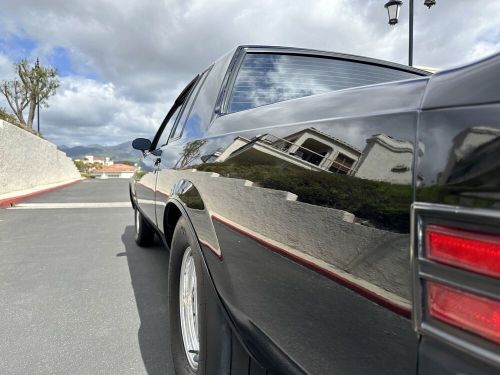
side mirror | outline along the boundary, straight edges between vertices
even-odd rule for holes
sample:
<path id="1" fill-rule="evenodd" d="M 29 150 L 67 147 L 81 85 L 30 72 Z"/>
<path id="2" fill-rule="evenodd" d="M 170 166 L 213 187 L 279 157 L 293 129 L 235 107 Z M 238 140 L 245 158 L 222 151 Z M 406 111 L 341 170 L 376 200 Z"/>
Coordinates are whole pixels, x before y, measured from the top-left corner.
<path id="1" fill-rule="evenodd" d="M 143 138 L 135 138 L 132 143 L 132 147 L 135 149 L 143 152 L 150 149 L 151 147 L 151 142 L 149 139 Z"/>

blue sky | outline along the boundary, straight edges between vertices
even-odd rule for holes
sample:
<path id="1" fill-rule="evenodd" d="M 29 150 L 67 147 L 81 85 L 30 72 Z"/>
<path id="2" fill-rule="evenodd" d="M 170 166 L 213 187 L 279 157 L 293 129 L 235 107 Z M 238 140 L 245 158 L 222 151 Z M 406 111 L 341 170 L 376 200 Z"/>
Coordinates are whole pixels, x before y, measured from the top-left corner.
<path id="1" fill-rule="evenodd" d="M 87 0 L 83 1 L 37 0 L 4 0 L 0 18 L 0 82 L 12 75 L 12 63 L 24 57 L 34 62 L 38 56 L 42 63 L 58 68 L 61 86 L 49 103 L 51 107 L 42 109 L 42 132 L 46 138 L 58 144 L 113 144 L 141 136 L 152 136 L 178 93 L 194 76 L 227 51 L 240 44 L 264 44 L 293 46 L 328 50 L 368 56 L 403 63 L 407 63 L 407 46 L 408 8 L 405 1 L 400 16 L 400 23 L 394 27 L 388 26 L 386 11 L 381 0 L 271 0 L 256 2 L 237 0 Z M 500 51 L 500 2 L 489 1 L 473 7 L 469 0 L 438 0 L 436 6 L 428 10 L 420 0 L 415 0 L 415 64 L 440 68 L 456 66 Z M 0 98 L 0 106 L 6 107 L 5 101 Z"/>
<path id="2" fill-rule="evenodd" d="M 69 49 L 58 45 L 50 45 L 49 47 L 41 48 L 41 44 L 35 39 L 21 34 L 8 34 L 0 37 L 0 53 L 6 56 L 12 61 L 18 61 L 21 59 L 27 59 L 33 64 L 38 57 L 42 64 L 51 66 L 57 68 L 58 75 L 61 77 L 77 75 L 83 77 L 96 80 L 98 79 L 98 75 L 90 69 L 83 69 L 73 62 L 74 57 Z"/>

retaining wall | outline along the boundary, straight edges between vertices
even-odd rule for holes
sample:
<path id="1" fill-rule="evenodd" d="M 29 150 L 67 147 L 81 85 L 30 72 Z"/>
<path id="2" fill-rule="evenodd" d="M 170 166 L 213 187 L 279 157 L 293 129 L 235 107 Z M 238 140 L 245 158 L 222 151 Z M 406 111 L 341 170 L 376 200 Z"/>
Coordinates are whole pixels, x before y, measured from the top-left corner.
<path id="1" fill-rule="evenodd" d="M 354 215 L 346 211 L 314 205 L 298 201 L 296 195 L 289 192 L 259 187 L 250 181 L 220 176 L 216 173 L 191 170 L 163 170 L 158 177 L 160 187 L 172 187 L 180 180 L 184 179 L 192 182 L 200 191 L 205 204 L 210 212 L 221 216 L 283 245 L 322 260 L 366 281 L 374 284 L 409 301 L 409 234 L 402 234 L 369 227 L 354 223 Z M 207 221 L 201 212 L 191 217 L 211 246 L 219 247 L 210 232 L 214 229 L 203 227 Z M 165 195 L 171 195 L 170 191 L 165 191 Z"/>
<path id="2" fill-rule="evenodd" d="M 55 145 L 41 138 L 5 121 L 0 120 L 0 194 L 4 194 L 27 189 L 34 188 L 38 186 L 73 180 L 80 178 L 80 174 L 71 159 L 63 152 L 57 149 Z"/>

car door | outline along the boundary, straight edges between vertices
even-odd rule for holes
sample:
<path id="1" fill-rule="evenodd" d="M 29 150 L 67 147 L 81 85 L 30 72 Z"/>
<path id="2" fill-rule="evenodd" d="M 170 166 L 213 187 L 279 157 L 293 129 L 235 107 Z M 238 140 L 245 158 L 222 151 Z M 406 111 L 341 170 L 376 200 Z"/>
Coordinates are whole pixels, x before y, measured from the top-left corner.
<path id="1" fill-rule="evenodd" d="M 142 211 L 149 221 L 157 225 L 155 204 L 156 198 L 156 191 L 155 193 L 158 166 L 161 161 L 162 153 L 162 148 L 168 141 L 170 134 L 182 112 L 184 104 L 188 96 L 198 77 L 195 77 L 186 87 L 181 93 L 168 113 L 153 140 L 150 150 L 146 151 L 139 163 L 140 169 L 143 173 L 136 185 L 136 193 L 139 205 Z"/>
<path id="2" fill-rule="evenodd" d="M 188 94 L 183 99 L 183 105 L 177 120 L 174 125 L 174 127 L 170 134 L 168 141 L 161 145 L 161 161 L 158 166 L 158 175 L 156 191 L 156 214 L 158 227 L 163 233 L 164 229 L 163 219 L 165 215 L 165 209 L 167 202 L 171 195 L 170 187 L 173 187 L 167 182 L 160 183 L 160 179 L 166 174 L 161 172 L 173 168 L 182 168 L 182 162 L 178 160 L 179 146 L 185 147 L 181 140 L 182 135 L 187 121 L 193 122 L 193 114 L 191 110 L 200 90 L 203 85 L 210 70 L 210 68 L 199 75 L 198 79 L 194 83 Z"/>
<path id="3" fill-rule="evenodd" d="M 155 168 L 156 156 L 151 153 L 152 149 L 144 152 L 142 157 L 139 162 L 139 172 L 136 176 L 135 191 L 138 205 L 143 214 L 151 223 L 155 223 L 154 198 L 154 191 L 156 179 Z"/>

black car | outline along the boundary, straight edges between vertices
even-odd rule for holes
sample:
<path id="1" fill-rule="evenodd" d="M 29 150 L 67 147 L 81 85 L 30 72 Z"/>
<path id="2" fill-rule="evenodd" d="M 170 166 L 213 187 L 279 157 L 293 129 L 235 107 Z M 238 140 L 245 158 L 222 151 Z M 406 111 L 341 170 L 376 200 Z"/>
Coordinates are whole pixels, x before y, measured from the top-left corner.
<path id="1" fill-rule="evenodd" d="M 500 362 L 500 54 L 467 66 L 431 75 L 423 70 L 378 60 L 329 52 L 279 47 L 241 46 L 224 56 L 194 78 L 180 94 L 152 140 L 137 138 L 132 145 L 143 153 L 139 171 L 129 186 L 135 214 L 137 244 L 148 247 L 157 234 L 170 250 L 169 291 L 172 353 L 177 374 L 449 374 L 498 373 Z"/>

